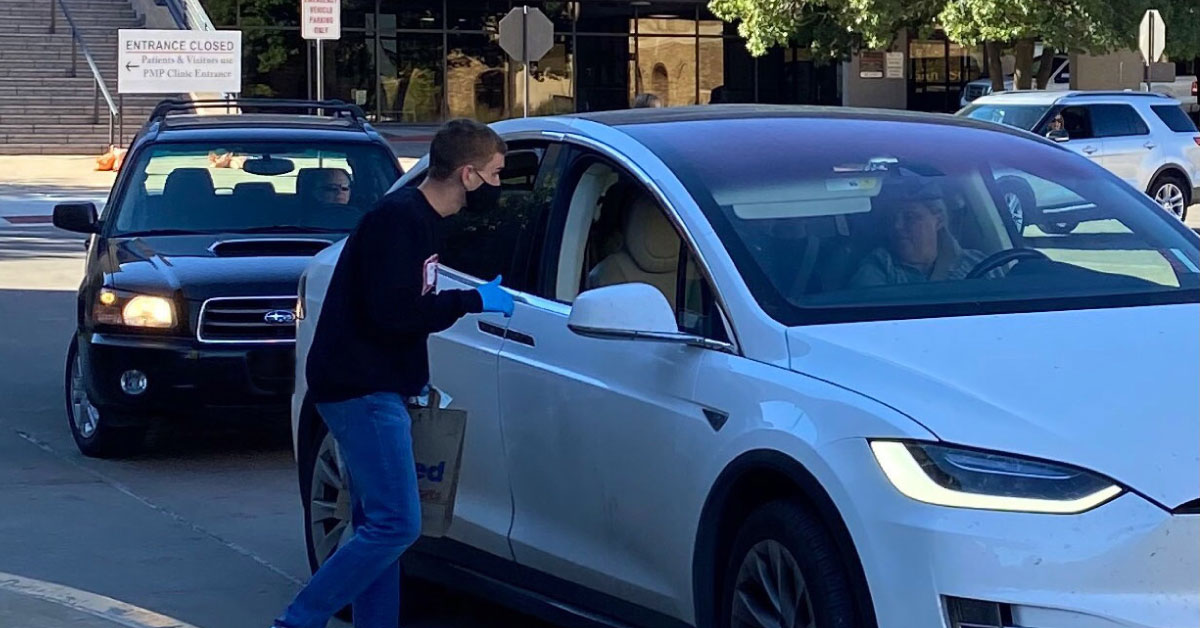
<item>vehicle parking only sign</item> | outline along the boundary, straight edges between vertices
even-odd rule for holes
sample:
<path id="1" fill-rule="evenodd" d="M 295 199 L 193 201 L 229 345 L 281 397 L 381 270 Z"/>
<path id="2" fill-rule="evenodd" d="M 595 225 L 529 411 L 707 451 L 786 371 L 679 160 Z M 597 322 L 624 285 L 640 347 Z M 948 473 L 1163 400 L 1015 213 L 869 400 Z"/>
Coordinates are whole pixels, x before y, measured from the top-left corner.
<path id="1" fill-rule="evenodd" d="M 341 11 L 340 0 L 301 0 L 302 38 L 310 40 L 336 40 L 340 38 L 340 15 Z"/>
<path id="2" fill-rule="evenodd" d="M 118 41 L 118 93 L 171 94 L 198 92 L 240 93 L 241 89 L 242 35 L 241 31 L 196 31 L 120 29 Z"/>

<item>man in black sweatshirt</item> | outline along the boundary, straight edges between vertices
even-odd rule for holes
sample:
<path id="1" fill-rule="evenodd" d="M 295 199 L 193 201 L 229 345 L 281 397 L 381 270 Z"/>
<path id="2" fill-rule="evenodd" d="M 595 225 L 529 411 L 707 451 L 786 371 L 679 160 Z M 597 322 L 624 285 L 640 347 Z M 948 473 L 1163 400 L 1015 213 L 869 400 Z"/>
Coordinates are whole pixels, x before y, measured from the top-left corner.
<path id="1" fill-rule="evenodd" d="M 420 507 L 406 398 L 420 394 L 429 382 L 427 335 L 445 330 L 468 313 L 493 312 L 512 314 L 513 298 L 499 286 L 500 278 L 473 290 L 437 290 L 437 255 L 433 245 L 436 222 L 463 209 L 486 211 L 496 205 L 506 145 L 489 127 L 467 119 L 445 123 L 432 140 L 427 178 L 417 188 L 403 188 L 385 196 L 348 237 L 334 272 L 322 308 L 306 366 L 309 396 L 336 441 L 351 482 L 354 535 L 326 561 L 275 624 L 276 628 L 322 628 L 335 612 L 352 602 L 356 628 L 395 628 L 398 622 L 400 575 L 398 558 L 419 536 L 421 529 Z"/>

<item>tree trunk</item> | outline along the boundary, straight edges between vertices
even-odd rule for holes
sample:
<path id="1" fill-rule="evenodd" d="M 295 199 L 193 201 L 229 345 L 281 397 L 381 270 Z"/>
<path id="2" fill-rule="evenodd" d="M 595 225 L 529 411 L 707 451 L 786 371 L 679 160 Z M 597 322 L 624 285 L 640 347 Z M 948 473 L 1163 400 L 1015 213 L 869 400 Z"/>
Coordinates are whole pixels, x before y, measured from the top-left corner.
<path id="1" fill-rule="evenodd" d="M 1014 85 L 1014 90 L 1028 90 L 1032 89 L 1033 83 L 1032 67 L 1033 63 L 1034 41 L 1030 38 L 1025 38 L 1016 41 L 1014 53 L 1015 58 Z"/>
<path id="2" fill-rule="evenodd" d="M 1042 54 L 1040 58 L 1040 66 L 1036 77 L 1037 81 L 1037 89 L 1044 90 L 1049 87 L 1049 83 L 1054 66 L 1055 52 L 1054 48 L 1044 45 Z"/>
<path id="3" fill-rule="evenodd" d="M 998 42 L 985 42 L 985 54 L 989 77 L 991 80 L 993 92 L 999 92 L 1004 90 L 1004 79 L 1003 66 L 1001 54 L 1002 50 L 1002 45 Z"/>

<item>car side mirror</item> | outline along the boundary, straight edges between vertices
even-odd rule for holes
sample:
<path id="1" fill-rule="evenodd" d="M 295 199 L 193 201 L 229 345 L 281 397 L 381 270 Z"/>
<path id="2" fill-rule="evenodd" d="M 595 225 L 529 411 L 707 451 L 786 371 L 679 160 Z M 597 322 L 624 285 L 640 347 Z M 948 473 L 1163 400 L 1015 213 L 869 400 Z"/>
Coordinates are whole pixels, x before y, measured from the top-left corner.
<path id="1" fill-rule="evenodd" d="M 97 210 L 93 202 L 70 202 L 56 205 L 53 212 L 53 223 L 57 228 L 78 233 L 90 234 L 99 233 L 99 224 Z"/>
<path id="2" fill-rule="evenodd" d="M 684 344 L 705 345 L 703 338 L 680 332 L 672 308 L 658 288 L 642 283 L 630 283 L 603 287 L 581 293 L 574 302 L 567 326 L 576 334 L 597 338 L 652 341 Z"/>
<path id="3" fill-rule="evenodd" d="M 1053 130 L 1047 133 L 1047 138 L 1053 141 L 1061 143 L 1070 141 L 1070 136 L 1068 132 L 1064 130 Z"/>

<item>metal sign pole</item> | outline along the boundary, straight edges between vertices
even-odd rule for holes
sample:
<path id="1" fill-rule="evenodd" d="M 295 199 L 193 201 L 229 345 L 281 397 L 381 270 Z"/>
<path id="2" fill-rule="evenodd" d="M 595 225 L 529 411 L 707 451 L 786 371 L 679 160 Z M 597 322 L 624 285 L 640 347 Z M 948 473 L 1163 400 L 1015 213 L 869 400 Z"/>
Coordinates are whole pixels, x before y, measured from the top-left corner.
<path id="1" fill-rule="evenodd" d="M 522 25 L 522 59 L 524 63 L 524 117 L 529 117 L 530 83 L 530 64 L 528 52 L 528 6 L 523 6 Z"/>
<path id="2" fill-rule="evenodd" d="M 1148 54 L 1146 61 L 1144 75 L 1146 86 L 1146 92 L 1152 91 L 1151 84 L 1151 65 L 1154 61 Z M 1155 50 L 1155 40 L 1154 36 L 1155 30 L 1155 17 L 1152 12 L 1149 16 L 1149 22 L 1150 26 L 1149 33 L 1149 49 L 1151 52 Z"/>
<path id="3" fill-rule="evenodd" d="M 316 42 L 316 71 L 317 75 L 316 84 L 316 97 L 318 101 L 324 100 L 324 73 L 323 52 L 322 48 L 323 40 L 319 39 Z"/>

